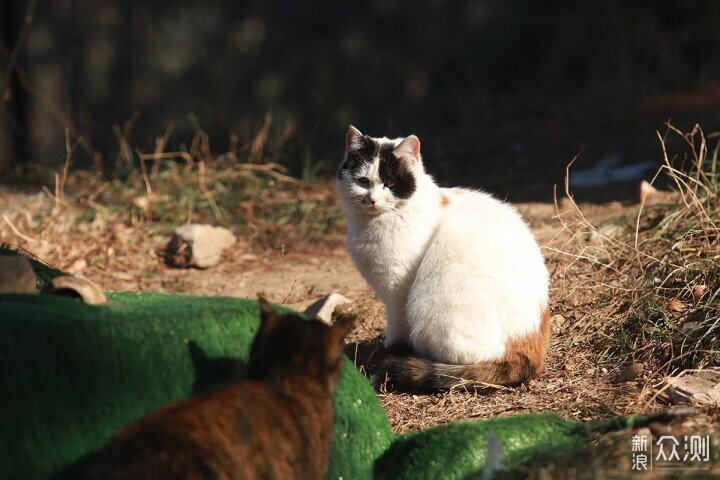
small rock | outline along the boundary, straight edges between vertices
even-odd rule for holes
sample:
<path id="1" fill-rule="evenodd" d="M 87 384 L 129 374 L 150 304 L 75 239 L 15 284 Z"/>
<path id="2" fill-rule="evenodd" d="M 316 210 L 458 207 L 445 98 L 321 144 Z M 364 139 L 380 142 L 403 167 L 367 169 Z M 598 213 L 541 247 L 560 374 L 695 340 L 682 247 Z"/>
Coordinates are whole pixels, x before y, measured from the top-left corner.
<path id="1" fill-rule="evenodd" d="M 644 369 L 644 363 L 632 363 L 621 370 L 618 375 L 611 380 L 611 384 L 617 384 L 632 381 L 638 378 L 642 373 Z"/>
<path id="2" fill-rule="evenodd" d="M 565 328 L 567 321 L 564 316 L 560 315 L 561 314 L 556 314 L 551 317 L 551 328 L 552 332 L 556 334 L 561 332 Z"/>
<path id="3" fill-rule="evenodd" d="M 30 262 L 26 257 L 19 255 L 2 255 L 0 258 L 0 293 L 34 293 L 36 288 L 37 283 L 36 276 L 33 270 Z"/>
<path id="4" fill-rule="evenodd" d="M 674 403 L 699 403 L 714 406 L 720 406 L 720 367 L 698 370 L 686 370 L 682 372 L 677 376 L 667 378 L 666 383 L 668 385 L 667 392 L 670 401 Z"/>
<path id="5" fill-rule="evenodd" d="M 640 183 L 639 201 L 647 206 L 651 205 L 676 203 L 678 200 L 678 195 L 676 192 L 662 191 L 657 189 L 648 182 L 644 180 Z"/>
<path id="6" fill-rule="evenodd" d="M 683 323 L 680 328 L 680 332 L 683 333 L 687 333 L 693 330 L 699 325 L 699 321 L 689 321 L 684 323 Z"/>
<path id="7" fill-rule="evenodd" d="M 177 228 L 170 239 L 165 249 L 164 255 L 166 264 L 175 267 L 188 267 L 207 268 L 215 265 L 219 262 L 223 252 L 236 243 L 236 239 L 230 230 L 223 227 L 214 227 L 210 225 L 194 224 L 188 224 Z"/>
<path id="8" fill-rule="evenodd" d="M 605 240 L 615 238 L 621 235 L 623 231 L 622 227 L 618 225 L 610 223 L 611 224 L 606 224 L 597 229 L 592 231 L 587 237 L 587 241 L 591 243 L 597 243 L 595 244 L 603 243 Z"/>
<path id="9" fill-rule="evenodd" d="M 92 305 L 99 305 L 107 303 L 107 299 L 99 286 L 93 282 L 83 277 L 75 276 L 60 276 L 52 279 L 51 284 L 42 292 L 48 294 L 68 296 L 82 299 L 84 303 Z"/>
<path id="10" fill-rule="evenodd" d="M 653 195 L 657 195 L 659 191 L 647 181 L 643 180 L 640 185 L 640 193 L 639 195 L 640 199 L 640 203 L 647 203 Z"/>
<path id="11" fill-rule="evenodd" d="M 351 303 L 351 300 L 337 293 L 332 293 L 310 305 L 304 312 L 305 315 L 310 318 L 314 318 L 328 324 L 332 324 L 332 314 L 339 305 Z"/>

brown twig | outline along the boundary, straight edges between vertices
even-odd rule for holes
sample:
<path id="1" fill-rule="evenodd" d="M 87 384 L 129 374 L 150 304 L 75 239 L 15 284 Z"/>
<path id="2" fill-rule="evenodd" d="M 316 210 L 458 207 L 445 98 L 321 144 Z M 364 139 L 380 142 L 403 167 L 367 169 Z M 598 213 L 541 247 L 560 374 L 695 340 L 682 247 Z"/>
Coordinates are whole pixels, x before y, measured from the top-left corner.
<path id="1" fill-rule="evenodd" d="M 161 156 L 163 153 L 174 128 L 174 124 L 170 122 L 167 127 L 165 133 L 161 137 L 157 137 L 155 145 L 154 156 L 151 158 L 154 160 L 152 169 L 151 174 L 151 178 L 153 182 L 157 181 L 157 177 L 159 172 Z M 141 155 L 141 159 L 143 158 Z"/>
<path id="2" fill-rule="evenodd" d="M 262 126 L 260 130 L 252 141 L 248 158 L 248 162 L 252 164 L 258 164 L 263 162 L 263 150 L 268 138 L 269 131 L 273 118 L 271 112 L 269 111 L 265 113 L 265 114 Z"/>
<path id="3" fill-rule="evenodd" d="M 198 181 L 200 189 L 203 192 L 204 196 L 209 202 L 217 220 L 222 222 L 223 215 L 215 201 L 214 197 L 207 187 L 206 182 L 206 169 L 205 162 L 202 160 L 198 162 L 198 170 L 199 176 Z"/>
<path id="4" fill-rule="evenodd" d="M 122 129 L 116 124 L 112 127 L 119 145 L 119 151 L 115 166 L 115 174 L 119 173 L 120 168 L 123 164 L 132 165 L 133 158 L 129 140 L 130 134 L 134 125 L 141 115 L 141 111 L 135 110 L 130 117 L 124 123 Z"/>
<path id="5" fill-rule="evenodd" d="M 136 153 L 138 154 L 140 163 L 142 176 L 145 186 L 146 194 L 151 197 L 152 194 L 152 188 L 150 180 L 147 173 L 145 162 L 145 157 L 139 149 L 136 149 Z"/>
<path id="6" fill-rule="evenodd" d="M 5 214 L 2 214 L 2 217 L 13 232 L 17 236 L 26 241 L 30 243 L 40 243 L 40 241 L 24 234 L 17 228 Z"/>

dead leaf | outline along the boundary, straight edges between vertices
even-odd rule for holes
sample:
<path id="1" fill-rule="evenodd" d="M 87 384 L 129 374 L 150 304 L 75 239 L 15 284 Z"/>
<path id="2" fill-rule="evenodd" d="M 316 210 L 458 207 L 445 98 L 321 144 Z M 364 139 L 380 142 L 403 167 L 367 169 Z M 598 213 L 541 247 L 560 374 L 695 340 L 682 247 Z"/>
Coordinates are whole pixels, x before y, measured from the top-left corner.
<path id="1" fill-rule="evenodd" d="M 707 286 L 703 284 L 699 284 L 701 285 L 695 285 L 693 288 L 693 299 L 695 302 L 699 302 L 705 294 L 707 290 Z"/>
<path id="2" fill-rule="evenodd" d="M 686 308 L 686 305 L 681 301 L 675 298 L 671 298 L 668 302 L 667 306 L 668 310 L 675 312 L 680 313 L 684 312 Z"/>

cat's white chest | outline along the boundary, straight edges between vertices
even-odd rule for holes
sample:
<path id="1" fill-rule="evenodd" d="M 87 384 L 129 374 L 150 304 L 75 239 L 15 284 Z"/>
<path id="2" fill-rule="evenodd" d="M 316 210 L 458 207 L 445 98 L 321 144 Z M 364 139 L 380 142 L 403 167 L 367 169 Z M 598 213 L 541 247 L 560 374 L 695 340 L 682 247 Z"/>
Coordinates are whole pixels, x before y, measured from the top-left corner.
<path id="1" fill-rule="evenodd" d="M 348 227 L 348 249 L 359 271 L 385 302 L 404 297 L 416 273 L 432 232 L 431 225 L 413 224 L 408 222 L 406 218 L 389 212 L 361 225 L 350 220 Z"/>

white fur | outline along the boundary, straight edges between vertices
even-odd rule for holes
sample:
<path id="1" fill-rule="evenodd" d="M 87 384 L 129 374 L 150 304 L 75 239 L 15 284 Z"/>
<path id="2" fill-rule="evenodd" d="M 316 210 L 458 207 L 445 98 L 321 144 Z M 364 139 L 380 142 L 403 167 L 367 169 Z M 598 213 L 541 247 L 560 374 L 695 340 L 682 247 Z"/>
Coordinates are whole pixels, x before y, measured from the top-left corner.
<path id="1" fill-rule="evenodd" d="M 366 188 L 349 178 L 340 178 L 338 186 L 348 220 L 347 246 L 357 268 L 385 304 L 388 318 L 386 346 L 408 340 L 416 352 L 435 361 L 456 364 L 468 364 L 499 359 L 505 354 L 505 342 L 539 330 L 542 310 L 548 305 L 549 276 L 540 250 L 529 228 L 515 209 L 483 192 L 464 189 L 441 189 L 424 170 L 420 156 L 412 165 L 418 188 L 408 200 L 398 200 L 381 182 L 377 172 L 377 160 L 363 173 L 372 183 Z M 402 139 L 391 140 L 383 137 L 375 140 L 399 145 Z M 449 205 L 443 208 L 440 201 L 443 194 L 449 198 Z M 377 201 L 373 209 L 367 199 L 374 195 Z"/>

